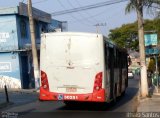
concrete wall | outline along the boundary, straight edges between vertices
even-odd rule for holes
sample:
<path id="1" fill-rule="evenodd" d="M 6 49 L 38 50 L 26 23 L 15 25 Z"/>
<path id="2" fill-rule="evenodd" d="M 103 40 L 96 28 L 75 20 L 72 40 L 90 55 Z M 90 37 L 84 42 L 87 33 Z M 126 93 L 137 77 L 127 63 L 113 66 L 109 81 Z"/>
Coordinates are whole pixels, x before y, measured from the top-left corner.
<path id="1" fill-rule="evenodd" d="M 21 88 L 21 81 L 20 72 L 19 57 L 18 53 L 13 53 L 10 52 L 6 53 L 0 53 L 0 88 L 3 88 L 5 84 L 6 85 L 7 85 L 8 88 Z"/>
<path id="2" fill-rule="evenodd" d="M 17 50 L 18 48 L 17 32 L 16 20 L 16 16 L 14 15 L 6 15 L 8 16 L 3 15 L 1 16 L 0 17 L 0 52 L 3 51 Z"/>
<path id="3" fill-rule="evenodd" d="M 30 33 L 29 22 L 28 17 L 21 16 L 17 15 L 17 21 L 16 19 L 17 24 L 18 40 L 19 44 L 19 48 L 22 49 L 26 49 L 31 48 L 31 38 Z M 36 44 L 40 44 L 40 36 L 42 32 L 42 28 L 44 30 L 47 30 L 48 26 L 48 24 L 40 21 L 35 21 L 35 32 Z"/>

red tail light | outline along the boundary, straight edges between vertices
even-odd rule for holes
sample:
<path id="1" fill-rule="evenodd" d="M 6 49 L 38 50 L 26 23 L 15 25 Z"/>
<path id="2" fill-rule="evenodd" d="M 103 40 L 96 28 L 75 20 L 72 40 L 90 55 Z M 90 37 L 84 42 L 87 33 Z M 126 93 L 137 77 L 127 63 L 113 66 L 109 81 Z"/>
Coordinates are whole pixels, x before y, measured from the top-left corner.
<path id="1" fill-rule="evenodd" d="M 45 72 L 41 71 L 41 84 L 42 86 L 45 90 L 49 91 L 49 87 L 48 80 L 47 76 Z"/>
<path id="2" fill-rule="evenodd" d="M 102 72 L 100 72 L 95 76 L 94 87 L 93 92 L 96 92 L 102 89 Z"/>

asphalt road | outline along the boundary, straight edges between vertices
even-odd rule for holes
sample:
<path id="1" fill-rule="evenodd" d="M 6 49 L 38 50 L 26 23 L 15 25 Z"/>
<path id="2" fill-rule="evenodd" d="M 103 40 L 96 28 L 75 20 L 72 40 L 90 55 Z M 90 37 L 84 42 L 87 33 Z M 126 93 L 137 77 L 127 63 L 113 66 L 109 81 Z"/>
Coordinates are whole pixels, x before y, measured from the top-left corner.
<path id="1" fill-rule="evenodd" d="M 137 99 L 139 80 L 135 79 L 129 79 L 129 84 L 125 95 L 119 98 L 118 99 L 116 104 L 107 104 L 103 105 L 99 104 L 83 104 L 77 105 L 70 107 L 64 106 L 66 105 L 62 102 L 49 101 L 45 102 L 41 102 L 37 100 L 35 102 L 35 98 L 39 98 L 38 97 L 38 95 L 33 96 L 32 94 L 31 99 L 33 99 L 34 97 L 34 101 L 33 101 L 29 103 L 29 102 L 18 104 L 14 104 L 4 109 L 2 109 L 2 111 L 1 115 L 5 115 L 7 114 L 11 115 L 15 115 L 26 118 L 35 117 L 43 117 L 50 118 L 48 117 L 57 118 L 83 118 L 87 117 L 88 118 L 93 117 L 98 118 L 106 118 L 106 116 L 114 118 L 119 117 L 117 118 L 121 117 L 123 118 L 128 116 L 126 115 L 130 112 L 136 112 L 136 110 L 138 103 Z M 29 96 L 31 94 L 28 94 L 29 97 L 27 98 L 25 95 L 25 98 L 24 98 L 30 99 Z"/>

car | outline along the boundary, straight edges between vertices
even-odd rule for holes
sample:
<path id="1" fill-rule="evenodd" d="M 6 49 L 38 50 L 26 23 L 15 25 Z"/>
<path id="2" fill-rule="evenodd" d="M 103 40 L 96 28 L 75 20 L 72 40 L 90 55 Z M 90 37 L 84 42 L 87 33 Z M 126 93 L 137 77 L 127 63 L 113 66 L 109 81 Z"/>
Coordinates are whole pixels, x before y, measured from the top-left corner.
<path id="1" fill-rule="evenodd" d="M 133 79 L 134 77 L 134 75 L 132 71 L 128 71 L 128 77 L 129 79 Z"/>

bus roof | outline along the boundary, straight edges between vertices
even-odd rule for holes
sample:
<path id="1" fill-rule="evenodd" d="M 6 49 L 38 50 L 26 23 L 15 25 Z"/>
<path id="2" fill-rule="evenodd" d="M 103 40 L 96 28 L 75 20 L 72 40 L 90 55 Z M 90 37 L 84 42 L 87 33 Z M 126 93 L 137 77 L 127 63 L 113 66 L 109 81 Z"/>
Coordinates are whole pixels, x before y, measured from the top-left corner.
<path id="1" fill-rule="evenodd" d="M 51 33 L 42 33 L 41 36 L 42 36 L 46 35 L 44 36 L 51 35 L 64 35 L 68 36 L 66 35 L 79 36 L 77 35 L 84 36 L 95 36 L 99 37 L 99 36 L 104 38 L 105 41 L 109 43 L 109 45 L 110 45 L 117 48 L 122 51 L 126 53 L 127 53 L 127 50 L 124 48 L 122 48 L 118 46 L 112 41 L 106 37 L 101 34 L 97 33 L 82 32 L 81 32 L 55 32 Z"/>
<path id="2" fill-rule="evenodd" d="M 101 34 L 95 33 L 81 32 L 54 32 L 52 33 L 42 33 L 42 35 L 75 35 L 78 36 L 76 35 L 85 36 L 104 36 Z"/>

